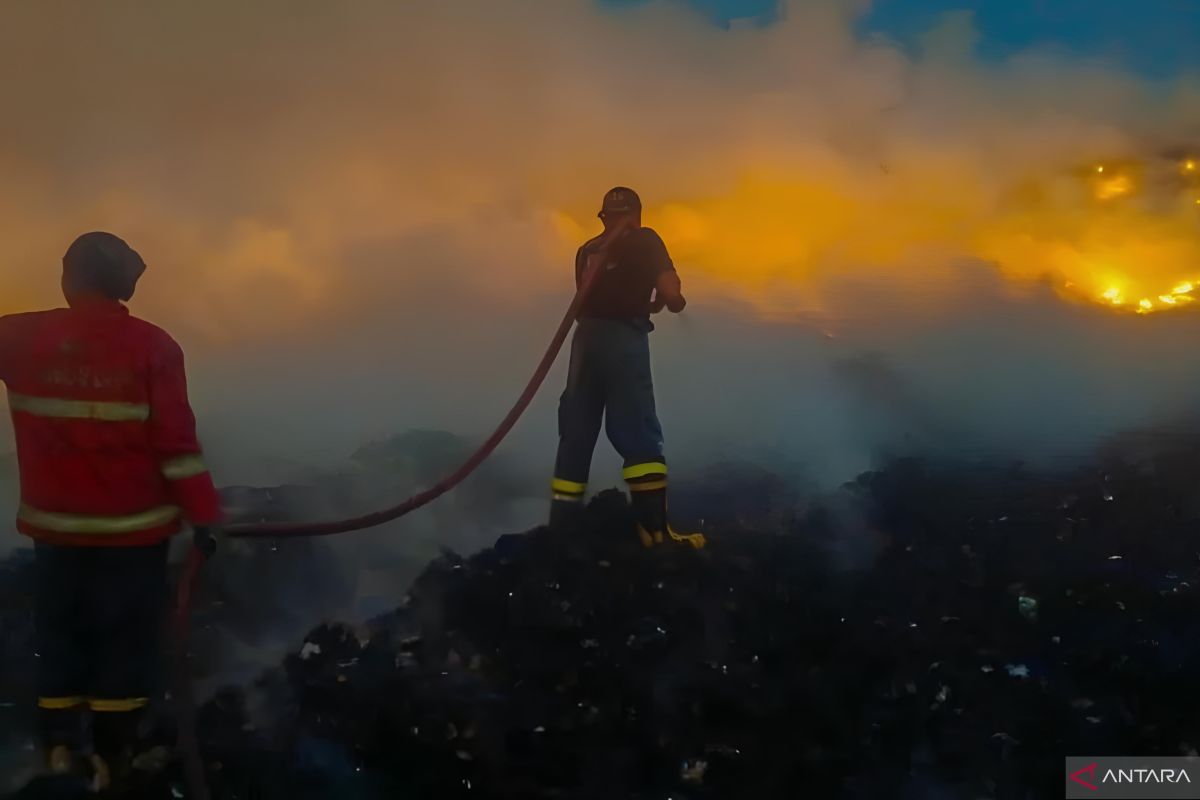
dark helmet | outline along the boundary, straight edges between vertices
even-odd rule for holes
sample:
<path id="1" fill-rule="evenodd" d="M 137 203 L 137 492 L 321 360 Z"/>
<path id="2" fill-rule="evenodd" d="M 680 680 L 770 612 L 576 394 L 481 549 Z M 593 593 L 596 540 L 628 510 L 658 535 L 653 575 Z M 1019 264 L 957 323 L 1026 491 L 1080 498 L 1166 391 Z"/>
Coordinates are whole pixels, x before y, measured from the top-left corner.
<path id="1" fill-rule="evenodd" d="M 635 212 L 640 212 L 642 208 L 640 199 L 636 192 L 626 187 L 615 187 L 606 194 L 603 200 L 602 207 L 598 215 L 602 220 L 608 215 Z"/>
<path id="2" fill-rule="evenodd" d="M 111 233 L 101 232 L 90 232 L 80 236 L 71 244 L 63 258 L 63 283 L 65 288 L 74 293 L 96 293 L 113 300 L 126 301 L 133 296 L 136 284 L 146 268 L 141 256 L 124 241 Z"/>

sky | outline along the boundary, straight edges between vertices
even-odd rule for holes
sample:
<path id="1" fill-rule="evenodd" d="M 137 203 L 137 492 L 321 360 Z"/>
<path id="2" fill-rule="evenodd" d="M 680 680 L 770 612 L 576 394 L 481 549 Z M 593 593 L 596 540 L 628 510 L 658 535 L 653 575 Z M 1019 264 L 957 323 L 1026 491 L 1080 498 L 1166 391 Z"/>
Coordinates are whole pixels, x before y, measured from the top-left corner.
<path id="1" fill-rule="evenodd" d="M 860 18 L 859 27 L 863 33 L 884 35 L 912 46 L 946 12 L 968 10 L 973 13 L 979 36 L 977 53 L 984 58 L 1001 59 L 1034 47 L 1057 48 L 1077 56 L 1115 61 L 1146 75 L 1161 78 L 1200 67 L 1200 4 L 1191 0 L 1051 0 L 875 0 Z M 777 14 L 777 0 L 690 0 L 696 6 L 723 23 L 741 17 L 768 22 Z M 642 3 L 646 0 L 600 0 L 614 6 Z"/>

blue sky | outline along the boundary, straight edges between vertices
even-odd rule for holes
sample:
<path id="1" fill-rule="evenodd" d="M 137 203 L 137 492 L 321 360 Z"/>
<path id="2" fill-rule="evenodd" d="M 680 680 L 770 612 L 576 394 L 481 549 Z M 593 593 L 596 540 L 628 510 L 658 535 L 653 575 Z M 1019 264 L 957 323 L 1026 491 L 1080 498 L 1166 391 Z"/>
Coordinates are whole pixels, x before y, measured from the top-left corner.
<path id="1" fill-rule="evenodd" d="M 1079 56 L 1113 61 L 1152 77 L 1169 77 L 1185 70 L 1200 71 L 1200 0 L 874 0 L 873 8 L 861 22 L 863 32 L 878 32 L 909 44 L 948 10 L 973 9 L 980 34 L 979 53 L 983 58 L 1000 58 L 1031 46 L 1048 46 Z M 775 0 L 688 0 L 720 20 L 742 17 L 756 17 L 768 22 L 776 6 Z M 631 5 L 654 0 L 599 0 L 609 5 Z"/>

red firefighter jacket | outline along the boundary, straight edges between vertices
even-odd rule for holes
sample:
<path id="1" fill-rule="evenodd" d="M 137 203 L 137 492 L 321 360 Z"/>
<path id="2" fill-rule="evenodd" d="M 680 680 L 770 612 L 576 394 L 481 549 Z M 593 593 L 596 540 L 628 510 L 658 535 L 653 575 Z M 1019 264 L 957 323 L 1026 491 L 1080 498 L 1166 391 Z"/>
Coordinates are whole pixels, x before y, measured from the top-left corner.
<path id="1" fill-rule="evenodd" d="M 201 526 L 219 521 L 219 499 L 202 457 L 187 396 L 183 351 L 163 330 L 134 317 L 118 302 L 91 298 L 70 308 L 0 317 L 0 377 L 7 385 L 20 469 L 21 499 L 17 524 L 19 531 L 39 541 L 68 546 L 131 546 L 155 544 L 179 531 L 184 521 Z"/>

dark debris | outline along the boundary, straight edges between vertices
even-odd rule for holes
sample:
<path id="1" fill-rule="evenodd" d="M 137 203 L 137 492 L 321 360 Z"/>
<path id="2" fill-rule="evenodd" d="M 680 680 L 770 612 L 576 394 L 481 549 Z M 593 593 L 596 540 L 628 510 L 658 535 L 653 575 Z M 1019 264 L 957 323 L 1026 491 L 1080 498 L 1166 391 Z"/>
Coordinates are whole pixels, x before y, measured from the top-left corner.
<path id="1" fill-rule="evenodd" d="M 253 687 L 225 690 L 201 710 L 200 732 L 217 798 L 511 798 L 634 799 L 962 797 L 1019 800 L 1056 795 L 1065 754 L 1178 755 L 1200 744 L 1200 626 L 1194 588 L 1200 586 L 1200 525 L 1180 469 L 1200 476 L 1200 454 L 1158 463 L 1105 463 L 1101 469 L 1050 477 L 1024 469 L 898 461 L 847 486 L 836 498 L 837 514 L 819 505 L 760 532 L 709 530 L 710 548 L 643 551 L 629 529 L 628 508 L 616 492 L 598 496 L 578 531 L 560 534 L 539 529 L 467 558 L 448 553 L 428 565 L 402 607 L 362 628 L 323 624 Z M 871 557 L 847 563 L 843 542 L 860 534 L 871 531 Z"/>

